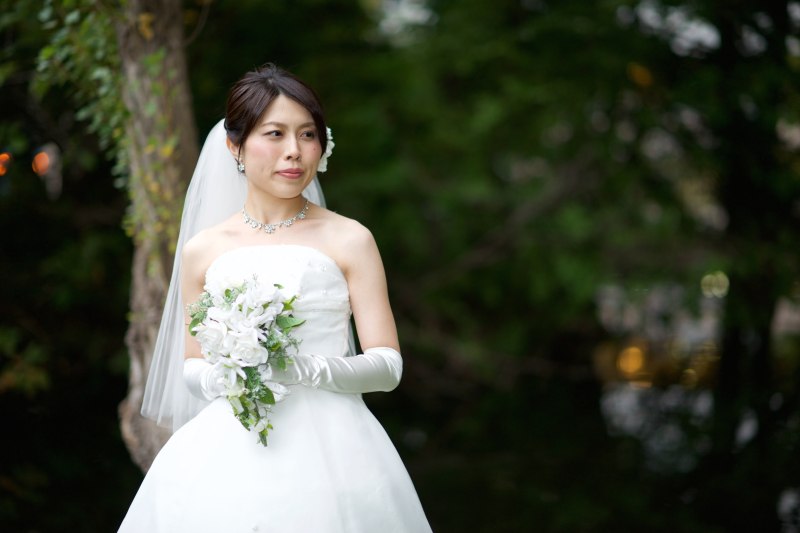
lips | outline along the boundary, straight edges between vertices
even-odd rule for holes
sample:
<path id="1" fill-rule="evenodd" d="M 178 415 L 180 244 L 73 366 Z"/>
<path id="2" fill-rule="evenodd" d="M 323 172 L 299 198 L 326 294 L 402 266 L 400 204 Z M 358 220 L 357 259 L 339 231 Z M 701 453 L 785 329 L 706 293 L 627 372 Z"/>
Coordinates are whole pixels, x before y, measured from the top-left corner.
<path id="1" fill-rule="evenodd" d="M 299 168 L 291 168 L 289 169 L 285 169 L 277 172 L 277 174 L 290 179 L 297 179 L 303 174 L 303 170 Z"/>

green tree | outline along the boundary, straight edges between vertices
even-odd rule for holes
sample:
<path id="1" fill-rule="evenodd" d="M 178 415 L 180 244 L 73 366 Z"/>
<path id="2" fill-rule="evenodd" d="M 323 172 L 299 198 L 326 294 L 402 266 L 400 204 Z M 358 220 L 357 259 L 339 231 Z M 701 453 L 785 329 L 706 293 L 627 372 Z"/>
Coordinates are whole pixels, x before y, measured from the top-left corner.
<path id="1" fill-rule="evenodd" d="M 179 1 L 133 1 L 116 4 L 47 0 L 38 15 L 44 27 L 53 31 L 49 44 L 41 50 L 38 68 L 37 89 L 42 96 L 54 85 L 70 87 L 75 102 L 81 106 L 77 118 L 91 118 L 90 131 L 97 131 L 117 159 L 118 183 L 126 185 L 131 203 L 124 225 L 135 244 L 131 293 L 130 327 L 126 337 L 131 363 L 129 394 L 120 407 L 123 436 L 136 463 L 146 470 L 157 452 L 168 437 L 168 433 L 140 415 L 144 387 L 160 323 L 160 315 L 171 275 L 183 197 L 199 152 L 184 54 L 183 13 Z"/>

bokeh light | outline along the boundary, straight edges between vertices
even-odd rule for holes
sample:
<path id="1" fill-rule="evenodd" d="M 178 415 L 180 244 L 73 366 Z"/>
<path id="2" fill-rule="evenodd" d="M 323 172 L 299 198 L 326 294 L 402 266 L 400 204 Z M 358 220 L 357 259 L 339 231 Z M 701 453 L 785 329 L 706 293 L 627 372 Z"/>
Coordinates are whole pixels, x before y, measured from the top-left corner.
<path id="1" fill-rule="evenodd" d="M 685 369 L 681 375 L 680 382 L 682 386 L 689 389 L 693 388 L 697 385 L 698 381 L 698 377 L 696 371 L 692 369 Z"/>
<path id="2" fill-rule="evenodd" d="M 623 350 L 620 354 L 617 361 L 617 367 L 623 372 L 627 374 L 635 374 L 643 368 L 644 364 L 644 356 L 642 350 L 634 345 Z"/>
<path id="3" fill-rule="evenodd" d="M 49 169 L 50 165 L 50 158 L 46 152 L 42 151 L 42 152 L 37 153 L 34 157 L 32 165 L 33 170 L 40 176 L 45 175 Z"/>
<path id="4" fill-rule="evenodd" d="M 13 159 L 13 157 L 8 152 L 0 153 L 0 176 L 5 175 L 8 171 L 9 166 Z"/>
<path id="5" fill-rule="evenodd" d="M 705 297 L 710 298 L 714 297 L 718 298 L 722 298 L 727 295 L 730 283 L 728 278 L 724 272 L 720 271 L 716 271 L 703 277 L 701 281 L 701 288 Z"/>
<path id="6" fill-rule="evenodd" d="M 627 71 L 629 79 L 641 87 L 645 88 L 649 86 L 653 83 L 653 76 L 649 69 L 640 64 L 634 62 L 628 63 Z"/>

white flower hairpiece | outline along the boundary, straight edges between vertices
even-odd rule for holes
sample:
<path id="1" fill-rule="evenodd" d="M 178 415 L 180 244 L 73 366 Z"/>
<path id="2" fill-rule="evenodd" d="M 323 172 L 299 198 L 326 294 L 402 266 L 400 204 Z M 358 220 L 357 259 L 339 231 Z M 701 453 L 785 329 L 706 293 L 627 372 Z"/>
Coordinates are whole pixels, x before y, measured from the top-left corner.
<path id="1" fill-rule="evenodd" d="M 327 144 L 325 153 L 321 156 L 317 171 L 320 172 L 325 172 L 327 169 L 327 162 L 328 158 L 331 154 L 334 146 L 331 129 L 326 127 L 327 133 Z"/>

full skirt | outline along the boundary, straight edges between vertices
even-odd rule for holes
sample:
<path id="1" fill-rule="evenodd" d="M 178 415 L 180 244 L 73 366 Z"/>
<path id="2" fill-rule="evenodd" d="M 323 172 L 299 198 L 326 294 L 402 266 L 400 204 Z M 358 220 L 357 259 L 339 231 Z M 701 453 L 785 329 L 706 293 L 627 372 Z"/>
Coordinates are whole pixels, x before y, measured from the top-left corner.
<path id="1" fill-rule="evenodd" d="M 246 430 L 234 416 L 227 398 L 218 398 L 171 437 L 152 464 L 120 528 L 120 533 L 237 533 L 265 532 L 302 533 L 423 533 L 431 531 L 408 473 L 387 434 L 357 394 L 341 394 L 299 386 L 289 386 L 292 391 L 286 400 L 275 406 L 269 417 L 273 425 L 266 448 L 257 442 L 257 435 Z"/>

